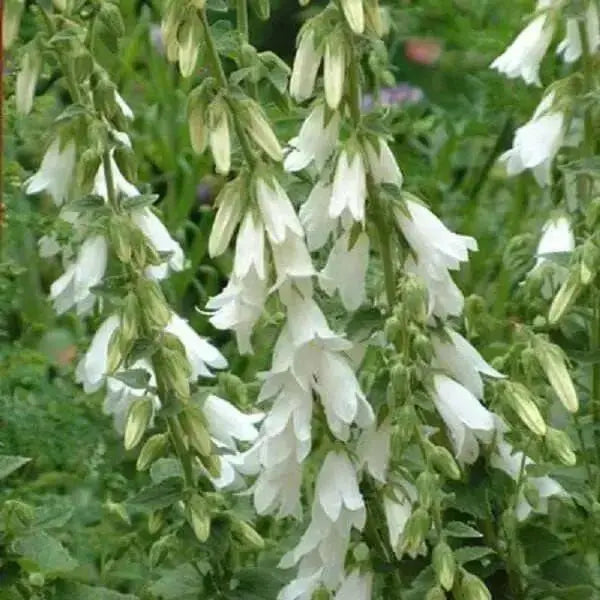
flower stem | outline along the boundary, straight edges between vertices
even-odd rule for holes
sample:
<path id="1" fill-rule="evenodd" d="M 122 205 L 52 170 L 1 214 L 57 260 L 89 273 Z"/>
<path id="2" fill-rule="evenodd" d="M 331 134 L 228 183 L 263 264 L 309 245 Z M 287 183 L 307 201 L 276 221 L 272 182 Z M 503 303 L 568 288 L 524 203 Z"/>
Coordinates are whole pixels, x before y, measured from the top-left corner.
<path id="1" fill-rule="evenodd" d="M 195 489 L 195 479 L 193 471 L 193 467 L 190 454 L 187 450 L 183 438 L 183 432 L 177 416 L 167 417 L 167 422 L 170 436 L 174 446 L 176 453 L 183 468 L 184 473 L 185 487 L 188 489 Z"/>
<path id="2" fill-rule="evenodd" d="M 248 13 L 247 0 L 237 0 L 236 6 L 237 28 L 241 35 L 244 41 L 247 42 L 249 38 Z"/>

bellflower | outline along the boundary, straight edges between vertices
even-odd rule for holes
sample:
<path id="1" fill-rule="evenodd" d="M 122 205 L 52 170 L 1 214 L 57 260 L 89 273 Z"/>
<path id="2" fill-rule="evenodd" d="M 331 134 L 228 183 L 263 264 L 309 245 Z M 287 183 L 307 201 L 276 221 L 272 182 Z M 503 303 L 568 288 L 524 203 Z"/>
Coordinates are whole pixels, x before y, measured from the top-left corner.
<path id="1" fill-rule="evenodd" d="M 363 573 L 357 570 L 354 570 L 346 577 L 335 595 L 334 600 L 371 600 L 373 574 L 369 572 Z"/>
<path id="2" fill-rule="evenodd" d="M 547 260 L 546 255 L 557 253 L 569 253 L 573 251 L 575 247 L 575 238 L 570 220 L 565 216 L 562 215 L 557 218 L 548 220 L 542 228 L 542 233 L 536 251 L 536 263 L 534 268 L 538 267 Z"/>
<path id="3" fill-rule="evenodd" d="M 57 206 L 62 205 L 67 199 L 72 183 L 75 167 L 76 144 L 73 140 L 69 140 L 63 145 L 58 137 L 52 142 L 45 153 L 38 171 L 25 182 L 25 190 L 27 194 L 36 194 L 43 191 L 47 191 Z"/>
<path id="4" fill-rule="evenodd" d="M 365 466 L 371 476 L 381 483 L 387 482 L 387 474 L 391 451 L 391 434 L 392 432 L 389 420 L 385 420 L 378 428 L 372 427 L 363 431 L 359 439 L 357 451 L 361 466 Z"/>
<path id="5" fill-rule="evenodd" d="M 305 28 L 300 32 L 298 46 L 294 60 L 290 81 L 290 93 L 296 101 L 301 102 L 307 99 L 313 94 L 317 73 L 323 56 L 323 52 L 317 44 L 313 30 L 309 28 Z"/>
<path id="6" fill-rule="evenodd" d="M 373 145 L 369 140 L 364 144 L 367 160 L 369 170 L 376 184 L 388 183 L 400 188 L 403 183 L 403 175 L 392 152 L 387 143 L 383 138 L 378 138 Z"/>
<path id="7" fill-rule="evenodd" d="M 337 218 L 329 216 L 329 204 L 332 192 L 332 186 L 319 181 L 314 186 L 306 201 L 301 207 L 299 213 L 299 217 L 306 234 L 307 243 L 309 250 L 313 251 L 319 249 L 325 244 L 336 225 Z"/>
<path id="8" fill-rule="evenodd" d="M 565 116 L 562 112 L 553 109 L 554 93 L 550 92 L 542 99 L 531 120 L 516 131 L 512 148 L 500 156 L 500 161 L 505 163 L 508 176 L 516 175 L 527 169 L 531 169 L 536 180 L 541 187 L 551 184 L 551 173 L 552 163 L 558 151 L 563 144 L 566 132 Z"/>
<path id="9" fill-rule="evenodd" d="M 308 278 L 315 274 L 315 271 L 307 248 L 303 238 L 294 234 L 288 235 L 282 243 L 273 243 L 272 248 L 273 258 L 277 275 L 276 287 L 280 286 L 285 282 L 289 282 L 297 278 Z"/>
<path id="10" fill-rule="evenodd" d="M 434 388 L 433 401 L 436 408 L 447 427 L 458 460 L 468 464 L 474 463 L 479 454 L 479 442 L 490 443 L 494 435 L 495 425 L 492 413 L 487 410 L 468 389 L 446 376 L 438 374 L 434 376 Z"/>
<path id="11" fill-rule="evenodd" d="M 233 270 L 234 276 L 239 279 L 246 277 L 252 268 L 257 276 L 262 280 L 266 279 L 265 260 L 264 227 L 262 223 L 252 210 L 249 210 L 244 217 L 237 236 Z"/>
<path id="12" fill-rule="evenodd" d="M 106 269 L 108 249 L 106 239 L 99 234 L 86 239 L 79 250 L 76 260 L 68 266 L 64 274 L 52 283 L 50 290 L 50 297 L 53 301 L 56 312 L 61 315 L 75 305 L 80 316 L 92 310 L 96 299 L 91 289 L 101 283 Z"/>
<path id="13" fill-rule="evenodd" d="M 562 54 L 564 61 L 568 63 L 572 63 L 579 59 L 582 53 L 582 46 L 578 23 L 577 19 L 572 18 L 567 19 L 565 39 L 561 42 L 557 48 L 557 53 Z M 600 47 L 600 22 L 596 2 L 590 1 L 585 16 L 586 33 L 588 40 L 588 46 L 591 53 L 595 53 Z"/>
<path id="14" fill-rule="evenodd" d="M 360 152 L 346 147 L 340 153 L 336 166 L 329 209 L 329 217 L 339 217 L 346 209 L 351 214 L 353 219 L 360 222 L 364 221 L 365 215 L 365 203 L 367 194 L 365 166 Z"/>
<path id="15" fill-rule="evenodd" d="M 433 335 L 432 340 L 434 355 L 434 366 L 438 366 L 444 369 L 457 381 L 479 399 L 483 398 L 483 383 L 480 373 L 495 378 L 505 377 L 488 364 L 474 347 L 461 335 L 449 328 L 444 328 L 444 336 Z"/>
<path id="16" fill-rule="evenodd" d="M 344 42 L 342 37 L 334 34 L 330 34 L 325 45 L 324 62 L 324 90 L 326 103 L 330 109 L 336 110 L 340 103 L 343 95 L 345 75 L 347 66 L 346 62 Z"/>
<path id="17" fill-rule="evenodd" d="M 417 499 L 417 492 L 413 485 L 406 481 L 403 481 L 402 486 L 394 489 L 384 495 L 383 503 L 390 545 L 399 559 L 401 556 L 400 550 L 402 546 L 404 529 L 412 511 L 413 504 Z"/>
<path id="18" fill-rule="evenodd" d="M 303 238 L 304 232 L 292 205 L 286 193 L 279 183 L 274 178 L 266 179 L 263 177 L 258 177 L 256 181 L 256 193 L 262 219 L 268 236 L 272 243 L 280 244 L 285 241 L 290 232 Z"/>
<path id="19" fill-rule="evenodd" d="M 554 0 L 538 0 L 537 11 L 543 11 L 534 18 L 516 38 L 503 54 L 493 61 L 491 68 L 495 69 L 509 78 L 521 77 L 526 83 L 540 85 L 539 72 L 540 64 L 553 38 L 555 26 L 555 21 L 549 10 Z"/>
<path id="20" fill-rule="evenodd" d="M 321 171 L 327 160 L 335 148 L 338 138 L 340 123 L 340 117 L 338 113 L 328 114 L 323 104 L 318 104 L 309 114 L 300 129 L 298 136 L 292 139 L 289 144 L 291 148 L 284 161 L 284 167 L 286 171 L 293 172 L 299 171 L 305 168 L 313 161 L 317 170 Z"/>

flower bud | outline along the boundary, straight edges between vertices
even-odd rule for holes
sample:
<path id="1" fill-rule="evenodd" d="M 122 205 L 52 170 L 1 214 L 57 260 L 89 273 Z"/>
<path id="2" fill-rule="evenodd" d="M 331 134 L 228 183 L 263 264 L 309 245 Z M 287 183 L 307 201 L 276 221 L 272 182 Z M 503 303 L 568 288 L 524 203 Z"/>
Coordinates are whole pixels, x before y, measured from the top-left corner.
<path id="1" fill-rule="evenodd" d="M 325 97 L 327 104 L 332 110 L 336 110 L 340 103 L 343 93 L 346 66 L 345 55 L 345 47 L 343 37 L 334 33 L 329 35 L 325 45 L 324 62 L 324 75 Z"/>
<path id="2" fill-rule="evenodd" d="M 435 468 L 442 474 L 452 480 L 459 480 L 461 476 L 461 472 L 458 465 L 450 452 L 444 446 L 433 446 L 430 452 L 429 456 Z"/>
<path id="3" fill-rule="evenodd" d="M 9 500 L 4 501 L 2 508 L 2 515 L 6 531 L 15 532 L 23 529 L 29 527 L 35 516 L 35 512 L 33 507 L 18 500 Z"/>
<path id="4" fill-rule="evenodd" d="M 393 392 L 401 402 L 408 388 L 410 376 L 408 368 L 400 362 L 396 362 L 390 369 L 390 380 Z"/>
<path id="5" fill-rule="evenodd" d="M 240 184 L 241 180 L 238 178 L 233 181 L 226 184 L 222 189 L 217 197 L 216 202 L 218 208 L 210 235 L 208 244 L 209 254 L 213 258 L 222 254 L 227 248 L 230 242 L 236 227 L 241 220 L 244 204 L 242 197 L 243 191 Z"/>
<path id="6" fill-rule="evenodd" d="M 382 9 L 379 7 L 378 0 L 367 0 L 364 7 L 366 22 L 367 26 L 374 32 L 376 36 L 380 38 L 384 36 L 385 32 L 384 23 L 382 17 Z"/>
<path id="7" fill-rule="evenodd" d="M 562 317 L 565 313 L 576 300 L 581 290 L 581 283 L 579 277 L 579 271 L 574 271 L 570 275 L 561 286 L 552 303 L 549 310 L 548 320 L 551 325 L 555 325 Z"/>
<path id="8" fill-rule="evenodd" d="M 105 77 L 101 77 L 98 82 L 94 90 L 94 101 L 97 108 L 104 116 L 110 120 L 113 116 L 119 112 L 118 105 L 116 99 L 116 87 L 110 80 Z"/>
<path id="9" fill-rule="evenodd" d="M 198 55 L 198 49 L 200 44 L 202 32 L 202 27 L 198 17 L 193 14 L 185 20 L 178 34 L 179 38 L 178 58 L 181 75 L 185 78 L 190 77 L 194 72 Z"/>
<path id="10" fill-rule="evenodd" d="M 553 389 L 561 402 L 566 409 L 571 412 L 576 412 L 578 409 L 578 398 L 572 381 L 567 369 L 562 352 L 558 347 L 550 343 L 545 342 L 541 338 L 537 338 L 534 347 L 536 356 L 546 375 Z"/>
<path id="11" fill-rule="evenodd" d="M 434 498 L 439 487 L 438 476 L 431 472 L 426 470 L 421 473 L 417 478 L 416 485 L 420 505 L 424 508 L 428 510 L 431 506 L 433 504 Z"/>
<path id="12" fill-rule="evenodd" d="M 207 457 L 211 455 L 213 450 L 212 442 L 208 431 L 203 413 L 200 409 L 192 405 L 188 405 L 180 415 L 180 421 L 184 431 L 188 437 L 190 444 L 199 455 L 203 457 Z"/>
<path id="13" fill-rule="evenodd" d="M 100 4 L 100 9 L 98 13 L 98 18 L 110 34 L 116 38 L 123 36 L 125 32 L 125 27 L 119 6 L 108 1 Z"/>
<path id="14" fill-rule="evenodd" d="M 32 108 L 36 85 L 41 67 L 41 57 L 37 47 L 34 45 L 30 45 L 23 55 L 21 64 L 21 68 L 17 76 L 15 92 L 15 100 L 17 112 L 25 115 L 29 113 Z"/>
<path id="15" fill-rule="evenodd" d="M 321 587 L 313 593 L 310 600 L 331 600 L 331 595 L 327 589 L 323 587 Z M 309 0 L 300 0 L 302 6 L 302 2 L 308 5 Z"/>
<path id="16" fill-rule="evenodd" d="M 134 401 L 130 407 L 126 423 L 124 437 L 124 446 L 127 451 L 134 448 L 141 440 L 151 420 L 153 412 L 153 405 L 151 399 L 147 397 L 143 397 Z"/>
<path id="17" fill-rule="evenodd" d="M 406 305 L 407 310 L 412 320 L 418 323 L 425 323 L 427 319 L 427 291 L 421 279 L 409 274 L 404 280 L 402 288 L 402 297 Z"/>
<path id="18" fill-rule="evenodd" d="M 165 434 L 155 434 L 146 440 L 141 450 L 137 460 L 136 467 L 138 471 L 144 471 L 158 458 L 162 456 L 168 447 L 168 436 Z"/>
<path id="19" fill-rule="evenodd" d="M 505 387 L 508 403 L 525 425 L 535 434 L 541 436 L 545 435 L 547 427 L 543 418 L 528 389 L 522 384 L 515 382 L 506 382 Z"/>
<path id="20" fill-rule="evenodd" d="M 540 494 L 538 489 L 530 480 L 526 480 L 523 486 L 523 494 L 528 503 L 535 509 L 539 507 L 540 499 Z"/>
<path id="21" fill-rule="evenodd" d="M 216 99 L 210 106 L 208 112 L 209 144 L 215 165 L 215 169 L 217 173 L 224 175 L 228 174 L 230 167 L 231 144 L 229 126 L 229 116 L 227 107 L 222 99 Z"/>
<path id="22" fill-rule="evenodd" d="M 115 148 L 113 155 L 115 161 L 120 171 L 128 181 L 135 181 L 137 178 L 137 168 L 135 155 L 132 149 L 125 145 L 120 145 Z"/>
<path id="23" fill-rule="evenodd" d="M 353 32 L 357 34 L 363 34 L 365 23 L 364 17 L 363 4 L 362 0 L 341 0 L 341 5 L 345 18 Z"/>
<path id="24" fill-rule="evenodd" d="M 155 535 L 162 527 L 164 523 L 164 517 L 162 511 L 155 511 L 149 514 L 148 521 L 148 530 L 151 535 Z"/>
<path id="25" fill-rule="evenodd" d="M 31 586 L 42 588 L 45 584 L 45 578 L 43 573 L 39 572 L 33 572 L 28 575 L 28 580 Z"/>
<path id="26" fill-rule="evenodd" d="M 313 29 L 305 26 L 300 33 L 297 51 L 294 60 L 292 72 L 290 80 L 290 94 L 297 102 L 301 102 L 307 99 L 313 94 L 316 77 L 322 57 L 322 52 L 318 46 Z"/>
<path id="27" fill-rule="evenodd" d="M 204 109 L 200 106 L 196 106 L 189 110 L 188 119 L 189 134 L 192 147 L 195 153 L 200 155 L 205 151 L 208 141 L 205 119 L 204 118 Z"/>
<path id="28" fill-rule="evenodd" d="M 255 13 L 260 20 L 265 21 L 269 19 L 270 15 L 270 0 L 252 0 L 251 5 Z"/>
<path id="29" fill-rule="evenodd" d="M 119 327 L 113 331 L 113 332 L 109 341 L 107 356 L 107 373 L 114 373 L 118 368 L 124 359 L 123 347 L 121 343 Z"/>
<path id="30" fill-rule="evenodd" d="M 600 250 L 596 245 L 592 239 L 588 239 L 583 245 L 583 249 L 580 266 L 580 278 L 583 285 L 589 285 L 595 276 L 600 259 Z"/>
<path id="31" fill-rule="evenodd" d="M 158 331 L 162 331 L 170 321 L 171 317 L 171 312 L 158 283 L 144 277 L 138 279 L 136 289 L 139 303 L 142 313 L 142 317 L 145 325 L 150 332 Z"/>
<path id="32" fill-rule="evenodd" d="M 231 373 L 223 372 L 219 374 L 219 384 L 222 386 L 225 396 L 234 400 L 239 404 L 243 406 L 247 401 L 247 392 L 245 383 L 238 377 Z"/>
<path id="33" fill-rule="evenodd" d="M 414 339 L 413 345 L 417 354 L 422 360 L 426 362 L 430 362 L 433 354 L 433 349 L 431 341 L 429 337 L 421 333 L 419 333 Z"/>
<path id="34" fill-rule="evenodd" d="M 574 466 L 576 463 L 576 456 L 569 436 L 563 431 L 548 427 L 545 439 L 546 446 L 551 455 L 557 458 L 560 462 L 566 466 Z"/>
<path id="35" fill-rule="evenodd" d="M 210 527 L 211 523 L 209 510 L 206 502 L 199 494 L 194 494 L 189 501 L 187 505 L 187 518 L 198 540 L 203 543 L 207 540 L 210 534 Z"/>
<path id="36" fill-rule="evenodd" d="M 466 572 L 465 571 L 461 584 L 462 597 L 466 600 L 492 600 L 491 594 L 481 579 L 470 573 Z"/>
<path id="37" fill-rule="evenodd" d="M 78 166 L 78 181 L 81 188 L 86 191 L 91 188 L 101 164 L 101 156 L 95 149 L 89 148 L 82 153 Z"/>
<path id="38" fill-rule="evenodd" d="M 264 548 L 264 540 L 252 526 L 245 521 L 240 519 L 234 518 L 232 521 L 232 531 L 242 540 L 255 549 L 259 550 Z"/>
<path id="39" fill-rule="evenodd" d="M 120 262 L 125 263 L 129 263 L 131 259 L 132 248 L 131 239 L 131 229 L 129 220 L 125 217 L 119 216 L 114 216 L 111 220 L 109 228 L 109 234 L 111 246 Z"/>
<path id="40" fill-rule="evenodd" d="M 438 586 L 435 586 L 428 591 L 425 597 L 425 600 L 445 600 L 446 596 L 442 588 Z"/>
<path id="41" fill-rule="evenodd" d="M 278 140 L 268 120 L 263 111 L 255 101 L 248 99 L 244 104 L 245 113 L 244 118 L 244 125 L 246 130 L 256 144 L 268 155 L 275 161 L 280 162 L 283 158 L 283 152 Z"/>
<path id="42" fill-rule="evenodd" d="M 401 332 L 401 328 L 402 326 L 400 321 L 395 315 L 388 318 L 385 322 L 384 328 L 384 332 L 386 339 L 390 342 L 394 343 L 399 336 Z"/>
<path id="43" fill-rule="evenodd" d="M 432 564 L 438 580 L 439 584 L 447 591 L 451 590 L 454 584 L 454 579 L 456 568 L 456 561 L 452 550 L 446 542 L 440 541 L 433 550 L 432 557 Z"/>
<path id="44" fill-rule="evenodd" d="M 186 403 L 189 399 L 190 393 L 189 380 L 191 369 L 185 353 L 185 350 L 178 338 L 170 334 L 165 334 L 162 339 L 162 345 L 153 363 L 155 371 L 160 394 L 161 396 L 166 398 L 174 396 L 179 402 Z"/>
<path id="45" fill-rule="evenodd" d="M 7 50 L 12 44 L 18 35 L 20 23 L 24 5 L 24 0 L 5 0 L 3 5 L 2 24 L 2 36 L 3 50 Z"/>
<path id="46" fill-rule="evenodd" d="M 411 515 L 407 521 L 405 526 L 401 554 L 405 553 L 414 554 L 419 551 L 431 526 L 431 521 L 428 512 L 423 508 L 419 506 Z"/>
<path id="47" fill-rule="evenodd" d="M 130 291 L 125 298 L 121 311 L 121 338 L 125 340 L 128 344 L 132 344 L 138 337 L 139 330 L 138 325 L 138 306 L 137 299 L 134 293 Z"/>

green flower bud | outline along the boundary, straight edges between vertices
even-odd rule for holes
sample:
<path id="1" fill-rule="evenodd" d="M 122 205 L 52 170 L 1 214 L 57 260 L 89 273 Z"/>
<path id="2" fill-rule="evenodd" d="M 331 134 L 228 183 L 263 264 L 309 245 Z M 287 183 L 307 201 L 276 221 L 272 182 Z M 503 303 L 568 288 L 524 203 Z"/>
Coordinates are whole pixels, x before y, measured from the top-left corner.
<path id="1" fill-rule="evenodd" d="M 577 298 L 582 288 L 581 284 L 579 271 L 573 271 L 560 288 L 553 301 L 549 310 L 548 320 L 551 325 L 555 325 L 562 317 L 574 302 Z"/>
<path id="2" fill-rule="evenodd" d="M 136 467 L 138 471 L 144 471 L 158 458 L 164 454 L 168 446 L 168 438 L 167 434 L 155 434 L 146 440 L 141 450 L 137 460 Z"/>
<path id="3" fill-rule="evenodd" d="M 126 217 L 116 216 L 111 219 L 109 228 L 109 234 L 111 246 L 119 260 L 123 263 L 129 263 L 131 259 L 132 246 L 131 239 L 131 229 L 129 221 Z"/>
<path id="4" fill-rule="evenodd" d="M 492 597 L 489 591 L 481 579 L 470 573 L 465 572 L 461 583 L 461 590 L 464 600 L 492 600 Z"/>
<path id="5" fill-rule="evenodd" d="M 404 280 L 402 288 L 402 296 L 406 305 L 406 308 L 412 320 L 418 323 L 425 323 L 427 316 L 427 291 L 421 279 L 413 275 L 408 275 Z"/>
<path id="6" fill-rule="evenodd" d="M 242 540 L 255 549 L 259 550 L 264 548 L 264 540 L 250 524 L 240 519 L 236 518 L 232 520 L 232 531 Z"/>
<path id="7" fill-rule="evenodd" d="M 394 394 L 401 400 L 402 400 L 408 388 L 409 380 L 409 372 L 405 365 L 400 362 L 396 362 L 390 369 L 390 380 Z"/>
<path id="8" fill-rule="evenodd" d="M 321 587 L 312 594 L 311 600 L 331 600 L 331 596 L 328 590 L 322 587 Z M 309 0 L 301 0 L 301 2 L 304 1 L 306 6 L 307 5 Z"/>
<path id="9" fill-rule="evenodd" d="M 191 76 L 194 72 L 197 60 L 199 47 L 202 37 L 202 26 L 197 16 L 192 13 L 183 23 L 178 33 L 179 39 L 178 58 L 181 75 L 186 78 Z"/>
<path id="10" fill-rule="evenodd" d="M 139 335 L 138 318 L 138 306 L 137 299 L 134 293 L 130 292 L 125 298 L 121 311 L 120 337 L 125 345 L 131 347 Z"/>
<path id="11" fill-rule="evenodd" d="M 45 578 L 42 572 L 34 572 L 29 574 L 28 579 L 29 583 L 34 587 L 38 587 L 40 588 L 44 586 L 45 584 Z"/>
<path id="12" fill-rule="evenodd" d="M 211 524 L 210 513 L 206 502 L 199 494 L 194 494 L 189 501 L 187 505 L 187 518 L 198 540 L 203 543 L 207 540 L 210 534 L 210 528 Z"/>
<path id="13" fill-rule="evenodd" d="M 341 0 L 342 9 L 347 22 L 354 33 L 359 34 L 363 33 L 365 25 L 363 6 L 363 0 Z"/>
<path id="14" fill-rule="evenodd" d="M 243 117 L 244 128 L 256 144 L 268 155 L 275 161 L 280 162 L 283 158 L 283 152 L 278 140 L 265 114 L 260 106 L 254 100 L 248 99 L 243 104 Z"/>
<path id="15" fill-rule="evenodd" d="M 600 250 L 596 245 L 592 239 L 588 239 L 583 245 L 583 249 L 580 266 L 580 278 L 583 285 L 589 285 L 595 277 L 600 259 Z"/>
<path id="16" fill-rule="evenodd" d="M 154 368 L 161 397 L 167 398 L 172 395 L 181 402 L 185 403 L 189 400 L 190 392 L 190 388 L 189 379 L 191 371 L 184 349 L 179 339 L 175 336 L 171 334 L 164 334 L 162 338 L 162 345 L 153 363 Z"/>
<path id="17" fill-rule="evenodd" d="M 257 16 L 260 20 L 265 21 L 269 19 L 270 15 L 270 0 L 252 0 L 251 4 L 253 9 Z"/>
<path id="18" fill-rule="evenodd" d="M 433 550 L 432 557 L 432 564 L 438 580 L 439 584 L 447 591 L 451 590 L 454 584 L 454 579 L 456 568 L 456 561 L 452 550 L 446 542 L 440 541 Z"/>
<path id="19" fill-rule="evenodd" d="M 229 111 L 227 106 L 223 99 L 219 97 L 212 102 L 207 112 L 209 133 L 208 139 L 215 166 L 216 172 L 222 175 L 227 175 L 230 169 L 231 161 L 231 145 L 229 121 Z"/>
<path id="20" fill-rule="evenodd" d="M 30 44 L 24 53 L 22 58 L 20 71 L 17 76 L 15 92 L 15 100 L 17 112 L 24 115 L 28 114 L 31 110 L 35 93 L 35 89 L 42 63 L 40 53 L 36 45 Z"/>
<path id="21" fill-rule="evenodd" d="M 461 476 L 461 472 L 459 467 L 451 453 L 444 446 L 433 446 L 429 455 L 433 465 L 440 473 L 452 480 L 459 480 Z"/>
<path id="22" fill-rule="evenodd" d="M 135 154 L 131 148 L 125 145 L 119 145 L 114 149 L 113 157 L 119 169 L 128 181 L 135 181 L 137 178 L 137 163 Z"/>
<path id="23" fill-rule="evenodd" d="M 5 0 L 3 7 L 2 22 L 2 34 L 3 50 L 7 50 L 12 44 L 18 35 L 24 4 L 24 0 Z"/>
<path id="24" fill-rule="evenodd" d="M 147 397 L 143 397 L 134 401 L 130 407 L 126 423 L 124 437 L 124 446 L 127 451 L 134 448 L 141 440 L 149 424 L 153 414 L 153 404 L 151 399 Z"/>
<path id="25" fill-rule="evenodd" d="M 510 381 L 505 383 L 506 397 L 510 406 L 526 426 L 535 434 L 541 436 L 545 435 L 547 427 L 543 418 L 528 389 L 523 385 L 519 383 Z"/>
<path id="26" fill-rule="evenodd" d="M 384 333 L 386 338 L 389 342 L 393 343 L 397 340 L 401 333 L 401 322 L 395 315 L 390 317 L 385 321 L 384 328 Z"/>
<path id="27" fill-rule="evenodd" d="M 428 591 L 425 597 L 425 600 L 445 600 L 446 596 L 442 588 L 438 586 L 435 586 Z"/>
<path id="28" fill-rule="evenodd" d="M 151 535 L 155 535 L 162 527 L 164 523 L 164 517 L 162 511 L 155 511 L 149 514 L 148 521 L 148 531 Z"/>
<path id="29" fill-rule="evenodd" d="M 107 373 L 114 373 L 125 359 L 123 349 L 121 342 L 120 331 L 120 327 L 113 332 L 109 341 L 107 357 Z"/>
<path id="30" fill-rule="evenodd" d="M 578 400 L 574 385 L 568 372 L 562 352 L 558 347 L 537 337 L 534 347 L 536 356 L 546 375 L 553 389 L 561 402 L 566 409 L 571 412 L 576 412 L 578 409 Z"/>
<path id="31" fill-rule="evenodd" d="M 419 506 L 411 515 L 407 521 L 404 531 L 401 554 L 405 553 L 413 554 L 419 551 L 431 527 L 431 520 L 427 511 L 423 508 Z"/>
<path id="32" fill-rule="evenodd" d="M 204 108 L 200 106 L 195 106 L 188 112 L 188 122 L 189 134 L 192 147 L 195 153 L 199 154 L 203 154 L 207 147 L 208 139 L 206 124 L 204 116 Z"/>
<path id="33" fill-rule="evenodd" d="M 548 427 L 545 439 L 546 446 L 551 455 L 557 458 L 560 462 L 566 466 L 574 466 L 576 463 L 576 456 L 569 436 L 563 431 Z"/>
<path id="34" fill-rule="evenodd" d="M 415 337 L 413 344 L 416 352 L 421 359 L 427 362 L 430 362 L 433 354 L 433 349 L 432 344 L 429 337 L 423 334 L 420 334 Z"/>
<path id="35" fill-rule="evenodd" d="M 431 472 L 426 470 L 421 473 L 417 478 L 416 485 L 420 505 L 427 510 L 432 506 L 435 496 L 439 488 L 438 476 Z"/>
<path id="36" fill-rule="evenodd" d="M 109 120 L 119 111 L 116 99 L 116 87 L 110 80 L 105 77 L 99 78 L 99 80 L 94 91 L 94 100 L 97 108 Z"/>
<path id="37" fill-rule="evenodd" d="M 116 38 L 122 37 L 125 33 L 125 27 L 119 7 L 115 4 L 111 2 L 102 2 L 100 6 L 100 10 L 98 14 L 98 19 L 112 36 Z"/>
<path id="38" fill-rule="evenodd" d="M 392 440 L 392 444 L 402 449 L 409 443 L 415 433 L 417 421 L 414 409 L 411 405 L 405 405 L 394 412 L 394 422 L 396 426 L 394 429 Z"/>
<path id="39" fill-rule="evenodd" d="M 162 331 L 170 321 L 171 317 L 171 311 L 167 303 L 163 293 L 158 283 L 144 277 L 140 277 L 137 282 L 136 288 L 139 305 L 141 309 L 144 322 L 149 332 Z"/>
<path id="40" fill-rule="evenodd" d="M 223 372 L 219 374 L 219 383 L 223 389 L 225 396 L 237 401 L 237 403 L 243 406 L 248 402 L 246 386 L 242 380 L 234 374 Z"/>
<path id="41" fill-rule="evenodd" d="M 211 455 L 213 451 L 212 442 L 208 431 L 203 413 L 198 407 L 189 404 L 179 416 L 182 427 L 188 438 L 191 445 L 201 457 L 207 457 Z"/>
<path id="42" fill-rule="evenodd" d="M 2 513 L 7 531 L 13 532 L 21 530 L 29 526 L 35 517 L 35 511 L 32 507 L 18 500 L 6 500 L 3 504 L 2 509 Z"/>

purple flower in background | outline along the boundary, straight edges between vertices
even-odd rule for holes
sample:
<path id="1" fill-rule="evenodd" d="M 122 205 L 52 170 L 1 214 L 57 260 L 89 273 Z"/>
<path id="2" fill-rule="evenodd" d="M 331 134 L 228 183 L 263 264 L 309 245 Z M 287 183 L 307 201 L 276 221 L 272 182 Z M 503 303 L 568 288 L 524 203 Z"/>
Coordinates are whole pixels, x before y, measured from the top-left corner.
<path id="1" fill-rule="evenodd" d="M 373 110 L 377 106 L 389 107 L 400 106 L 406 104 L 416 104 L 424 99 L 424 94 L 421 88 L 406 83 L 402 83 L 394 87 L 382 88 L 377 99 L 373 94 L 365 94 L 362 99 L 362 110 L 366 112 Z"/>

